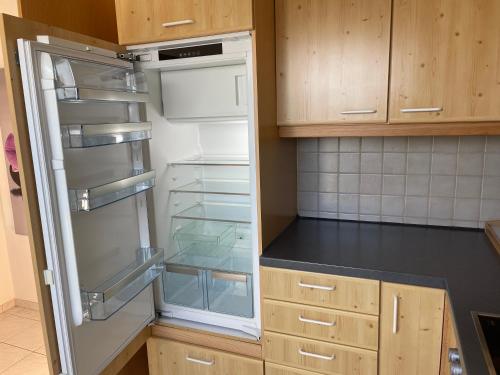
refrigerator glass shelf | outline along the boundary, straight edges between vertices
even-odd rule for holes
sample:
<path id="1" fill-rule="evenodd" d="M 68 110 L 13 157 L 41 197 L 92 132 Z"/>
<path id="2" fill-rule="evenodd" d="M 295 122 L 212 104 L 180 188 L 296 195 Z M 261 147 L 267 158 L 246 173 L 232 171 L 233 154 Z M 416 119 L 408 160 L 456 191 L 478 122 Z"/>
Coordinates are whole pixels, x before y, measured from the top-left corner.
<path id="1" fill-rule="evenodd" d="M 69 192 L 71 209 L 75 212 L 87 212 L 92 210 L 140 193 L 153 187 L 155 183 L 155 171 L 142 171 L 133 173 L 130 177 L 122 179 L 106 184 L 94 187 L 88 188 L 70 189 Z"/>
<path id="2" fill-rule="evenodd" d="M 163 261 L 164 253 L 163 249 L 146 248 L 137 250 L 137 260 L 116 275 L 93 290 L 82 290 L 82 296 L 84 300 L 84 310 L 87 314 L 87 318 L 91 320 L 104 320 L 108 318 L 126 304 L 160 276 L 165 267 Z"/>
<path id="3" fill-rule="evenodd" d="M 181 219 L 201 220 L 212 221 L 230 222 L 234 223 L 251 224 L 251 210 L 250 205 L 238 204 L 230 204 L 206 202 L 201 202 L 178 213 L 172 216 L 172 218 Z"/>
<path id="4" fill-rule="evenodd" d="M 181 165 L 204 166 L 250 166 L 249 162 L 248 157 L 226 156 L 201 156 L 188 159 L 180 160 L 168 163 L 170 165 Z"/>
<path id="5" fill-rule="evenodd" d="M 226 246 L 222 245 L 218 246 L 207 246 L 201 242 L 192 243 L 190 247 L 175 255 L 166 261 L 167 265 L 175 266 L 188 267 L 213 271 L 226 272 L 242 274 L 252 274 L 252 265 L 251 250 L 249 249 Z"/>
<path id="6" fill-rule="evenodd" d="M 152 127 L 151 122 L 139 122 L 135 123 L 96 124 L 83 124 L 65 125 L 61 126 L 63 143 L 64 148 L 82 148 L 107 145 L 118 144 L 129 142 L 146 140 L 151 138 L 151 131 Z"/>
<path id="7" fill-rule="evenodd" d="M 209 180 L 199 179 L 199 180 L 171 190 L 171 192 L 186 193 L 200 193 L 211 194 L 250 196 L 250 187 L 248 181 L 236 180 Z"/>

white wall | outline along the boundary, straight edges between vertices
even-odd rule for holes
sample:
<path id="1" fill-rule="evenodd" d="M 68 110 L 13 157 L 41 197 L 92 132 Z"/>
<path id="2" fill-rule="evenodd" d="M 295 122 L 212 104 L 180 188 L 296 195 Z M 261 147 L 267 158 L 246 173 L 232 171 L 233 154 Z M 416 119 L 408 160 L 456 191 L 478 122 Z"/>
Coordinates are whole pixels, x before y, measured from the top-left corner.
<path id="1" fill-rule="evenodd" d="M 0 138 L 2 147 L 0 149 L 0 250 L 0 304 L 14 298 L 37 302 L 36 289 L 29 244 L 27 236 L 19 235 L 15 234 L 8 182 L 7 170 L 3 167 L 5 164 L 3 146 L 4 140 Z M 17 0 L 0 0 L 0 13 L 6 13 L 18 16 L 18 7 Z M 0 110 L 5 111 L 8 103 L 2 102 L 0 105 Z M 3 58 L 0 52 L 0 67 L 3 67 Z"/>

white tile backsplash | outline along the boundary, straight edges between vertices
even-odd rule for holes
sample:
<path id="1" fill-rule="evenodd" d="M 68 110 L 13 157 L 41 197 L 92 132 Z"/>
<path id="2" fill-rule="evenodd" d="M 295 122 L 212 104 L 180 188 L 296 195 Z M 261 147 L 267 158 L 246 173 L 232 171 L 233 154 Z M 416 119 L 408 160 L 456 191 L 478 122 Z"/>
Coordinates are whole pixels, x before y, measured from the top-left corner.
<path id="1" fill-rule="evenodd" d="M 337 219 L 390 222 L 467 227 L 483 227 L 485 221 L 500 218 L 500 137 L 471 136 L 467 137 L 360 137 L 308 139 L 298 139 L 298 197 L 299 215 L 304 216 Z"/>

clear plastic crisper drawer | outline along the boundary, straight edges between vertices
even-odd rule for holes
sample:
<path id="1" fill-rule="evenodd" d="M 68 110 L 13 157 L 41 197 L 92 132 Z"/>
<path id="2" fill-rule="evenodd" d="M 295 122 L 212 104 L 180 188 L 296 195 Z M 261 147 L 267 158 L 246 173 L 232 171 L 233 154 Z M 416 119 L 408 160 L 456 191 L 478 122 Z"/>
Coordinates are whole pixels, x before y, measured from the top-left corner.
<path id="1" fill-rule="evenodd" d="M 207 280 L 208 310 L 214 312 L 250 318 L 254 316 L 253 307 L 253 297 L 252 274 L 243 274 L 223 272 L 213 271 L 207 271 Z"/>
<path id="2" fill-rule="evenodd" d="M 143 93 L 147 93 L 146 79 L 143 72 L 135 72 L 131 64 L 123 67 L 103 64 L 80 60 L 75 60 L 60 56 L 52 56 L 55 73 L 56 85 L 57 88 L 70 88 L 74 87 L 91 89 L 121 91 L 125 91 Z"/>
<path id="3" fill-rule="evenodd" d="M 171 304 L 189 307 L 199 309 L 205 309 L 206 307 L 205 292 L 205 279 L 203 271 L 195 268 L 167 264 L 165 272 L 163 274 L 163 288 L 165 301 Z"/>
<path id="4" fill-rule="evenodd" d="M 195 221 L 179 220 L 178 226 L 174 233 L 174 239 L 176 242 L 180 251 L 183 251 L 190 248 L 194 245 L 203 243 L 203 244 L 207 249 L 211 249 L 217 246 L 226 247 L 230 248 L 236 243 L 236 224 L 232 223 L 205 221 Z"/>

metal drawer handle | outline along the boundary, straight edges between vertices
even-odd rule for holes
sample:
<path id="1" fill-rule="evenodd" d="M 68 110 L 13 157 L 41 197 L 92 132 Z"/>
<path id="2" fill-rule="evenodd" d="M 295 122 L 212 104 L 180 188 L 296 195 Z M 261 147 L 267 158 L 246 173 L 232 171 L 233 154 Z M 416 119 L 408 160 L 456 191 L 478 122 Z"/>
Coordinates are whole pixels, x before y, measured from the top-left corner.
<path id="1" fill-rule="evenodd" d="M 208 361 L 206 361 L 198 359 L 192 358 L 190 356 L 186 356 L 186 360 L 190 362 L 207 366 L 211 366 L 214 365 L 215 361 L 214 360 Z"/>
<path id="2" fill-rule="evenodd" d="M 337 288 L 334 286 L 325 286 L 310 284 L 299 282 L 298 285 L 299 287 L 315 289 L 323 290 L 328 291 L 333 291 Z"/>
<path id="3" fill-rule="evenodd" d="M 398 319 L 399 301 L 399 297 L 396 295 L 394 295 L 393 298 L 393 329 L 392 327 L 393 334 L 396 334 L 398 330 Z"/>
<path id="4" fill-rule="evenodd" d="M 367 109 L 365 110 L 357 110 L 343 111 L 339 113 L 342 115 L 349 115 L 366 114 L 372 114 L 377 113 L 377 110 L 371 109 Z"/>
<path id="5" fill-rule="evenodd" d="M 327 326 L 329 327 L 336 326 L 336 322 L 326 322 L 317 320 L 307 319 L 300 315 L 298 319 L 302 322 L 307 323 L 315 324 L 323 326 Z"/>
<path id="6" fill-rule="evenodd" d="M 168 28 L 169 27 L 173 27 L 182 25 L 193 24 L 195 21 L 191 19 L 187 19 L 185 20 L 181 20 L 177 21 L 167 22 L 162 24 L 162 27 Z"/>
<path id="7" fill-rule="evenodd" d="M 442 112 L 444 108 L 440 107 L 431 107 L 429 108 L 409 108 L 401 109 L 400 111 L 403 113 L 413 113 L 432 112 Z"/>
<path id="8" fill-rule="evenodd" d="M 330 356 L 326 356 L 314 353 L 307 352 L 299 348 L 298 353 L 303 356 L 316 358 L 319 359 L 326 360 L 330 361 L 335 359 L 336 358 L 335 354 L 333 354 Z"/>

